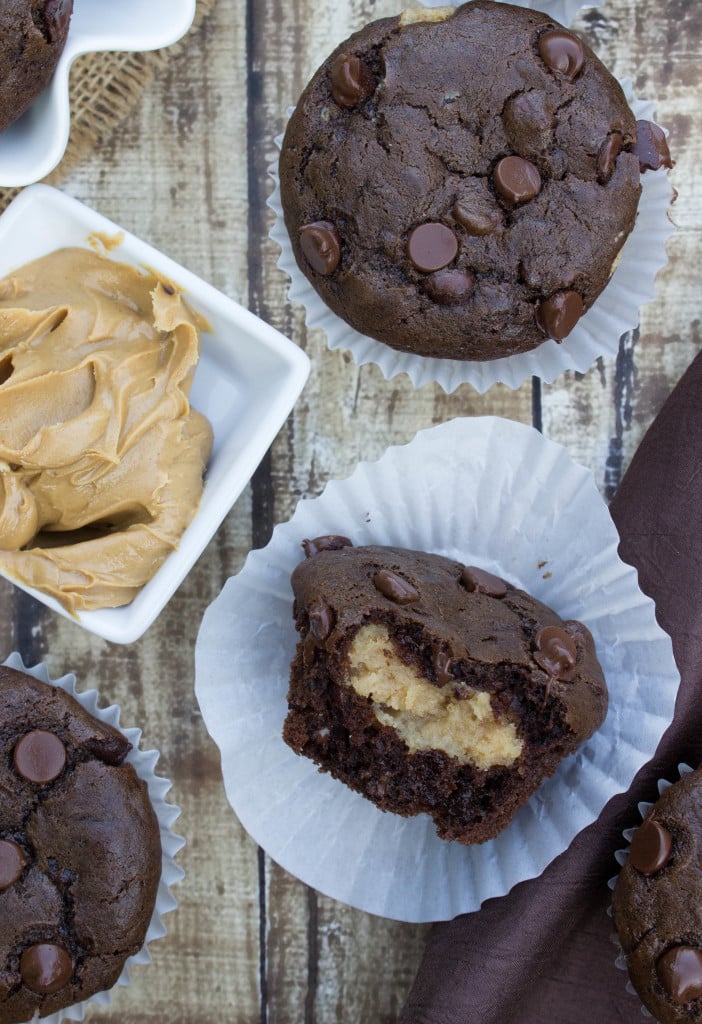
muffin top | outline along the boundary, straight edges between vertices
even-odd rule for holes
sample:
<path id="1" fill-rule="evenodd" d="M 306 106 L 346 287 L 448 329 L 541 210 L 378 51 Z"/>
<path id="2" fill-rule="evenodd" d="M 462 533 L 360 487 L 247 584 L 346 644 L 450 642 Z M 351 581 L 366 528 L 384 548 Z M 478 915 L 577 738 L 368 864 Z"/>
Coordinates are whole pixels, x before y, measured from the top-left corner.
<path id="1" fill-rule="evenodd" d="M 10 124 L 24 113 L 34 100 L 48 85 L 65 44 L 73 8 L 73 0 L 4 0 L 0 7 L 0 131 L 4 131 Z"/>
<path id="2" fill-rule="evenodd" d="M 640 190 L 639 160 L 634 153 L 636 122 L 615 79 L 582 41 L 542 13 L 488 0 L 476 0 L 461 7 L 412 12 L 372 23 L 339 46 L 312 78 L 288 124 L 280 161 L 282 203 L 297 262 L 326 303 L 358 331 L 407 352 L 462 359 L 491 359 L 534 348 L 548 337 L 562 340 L 608 282 L 619 250 L 633 227 Z"/>
<path id="3" fill-rule="evenodd" d="M 642 1002 L 662 1024 L 691 1024 L 702 1021 L 702 907 L 698 898 L 702 881 L 702 769 L 698 768 L 664 791 L 632 838 L 628 860 L 618 876 L 613 895 L 614 920 L 633 984 Z"/>
<path id="4" fill-rule="evenodd" d="M 152 914 L 161 872 L 160 829 L 144 782 L 124 760 L 131 746 L 120 732 L 90 716 L 70 694 L 7 667 L 0 667 L 0 964 L 0 1024 L 28 1021 L 37 1009 L 43 1017 L 114 985 L 127 958 L 141 949 Z"/>

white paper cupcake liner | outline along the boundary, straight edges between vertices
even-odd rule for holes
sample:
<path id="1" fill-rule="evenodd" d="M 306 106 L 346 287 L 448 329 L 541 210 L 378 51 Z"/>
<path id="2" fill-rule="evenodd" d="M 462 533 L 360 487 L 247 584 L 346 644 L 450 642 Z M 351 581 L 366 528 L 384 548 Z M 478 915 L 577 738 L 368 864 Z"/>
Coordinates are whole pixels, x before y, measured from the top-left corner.
<path id="1" fill-rule="evenodd" d="M 539 10 L 558 21 L 564 25 L 569 25 L 579 10 L 586 8 L 592 8 L 600 5 L 596 2 L 582 2 L 582 0 L 537 0 L 533 2 L 529 0 L 522 0 L 520 6 L 531 9 Z M 439 7 L 447 5 L 447 0 L 423 0 L 423 3 L 412 3 L 405 6 Z M 513 0 L 504 0 L 504 2 L 513 2 Z"/>
<path id="2" fill-rule="evenodd" d="M 171 887 L 183 878 L 184 872 L 175 862 L 175 857 L 186 841 L 172 831 L 172 825 L 180 813 L 180 808 L 166 801 L 166 795 L 171 787 L 171 782 L 156 775 L 155 770 L 159 755 L 155 750 L 146 751 L 138 749 L 142 734 L 139 728 L 125 728 L 120 726 L 120 709 L 116 704 L 103 709 L 98 703 L 99 696 L 96 690 L 76 691 L 76 676 L 70 673 L 56 679 L 50 678 L 47 666 L 43 663 L 30 667 L 25 666 L 19 653 L 14 652 L 2 663 L 67 692 L 93 717 L 112 726 L 122 732 L 133 746 L 124 761 L 132 764 L 138 776 L 147 783 L 149 797 L 159 822 L 162 853 L 162 871 L 154 909 L 143 946 L 139 952 L 128 958 L 115 985 L 130 985 L 130 972 L 133 965 L 150 963 L 152 959 L 147 944 L 166 935 L 162 916 L 176 908 L 177 902 L 171 892 Z M 60 1024 L 64 1020 L 82 1021 L 90 1003 L 106 1006 L 111 1002 L 111 990 L 98 992 L 81 1002 L 39 1019 L 38 1012 L 33 1019 L 44 1024 Z"/>
<path id="3" fill-rule="evenodd" d="M 627 974 L 627 980 L 625 986 L 626 991 L 637 999 L 641 999 L 628 976 L 628 970 L 626 958 L 617 933 L 614 929 L 611 934 L 611 939 L 618 951 L 615 961 L 615 967 Z M 615 851 L 614 858 L 621 867 L 628 861 L 630 844 L 634 834 L 640 826 L 634 826 L 624 830 L 622 834 L 627 843 L 626 847 Z M 638 811 L 643 822 L 654 804 L 645 800 L 638 803 Z M 679 779 L 693 771 L 693 767 L 681 762 L 678 766 Z M 664 779 L 659 779 L 657 785 L 659 796 L 674 783 Z M 653 1014 L 640 1002 L 642 1016 L 649 1019 L 653 1019 Z M 613 891 L 617 881 L 617 874 L 608 880 L 608 888 Z M 611 903 L 607 911 L 609 916 L 613 918 L 613 911 Z"/>
<path id="4" fill-rule="evenodd" d="M 224 781 L 229 801 L 246 830 L 283 868 L 325 894 L 371 913 L 407 921 L 439 920 L 477 909 L 485 899 L 505 894 L 516 883 L 538 875 L 600 811 L 612 795 L 627 789 L 636 771 L 649 760 L 672 716 L 679 679 L 669 638 L 656 623 L 653 604 L 638 588 L 636 571 L 617 558 L 618 535 L 589 471 L 574 463 L 564 448 L 547 440 L 531 427 L 493 417 L 455 420 L 419 433 L 408 446 L 390 448 L 378 462 L 360 464 L 348 479 L 330 483 L 319 498 L 301 501 L 290 521 L 277 527 L 267 548 L 251 552 L 240 574 L 230 579 L 205 614 L 196 645 L 196 692 L 207 728 L 221 750 Z M 546 782 L 497 839 L 473 848 L 440 840 L 428 815 L 407 819 L 384 812 L 288 749 L 281 738 L 290 666 L 296 647 L 289 576 L 302 557 L 301 540 L 330 533 L 349 536 L 355 545 L 384 544 L 434 552 L 485 568 L 516 583 L 566 617 L 583 620 L 593 633 L 610 692 L 610 710 L 602 728 Z"/>

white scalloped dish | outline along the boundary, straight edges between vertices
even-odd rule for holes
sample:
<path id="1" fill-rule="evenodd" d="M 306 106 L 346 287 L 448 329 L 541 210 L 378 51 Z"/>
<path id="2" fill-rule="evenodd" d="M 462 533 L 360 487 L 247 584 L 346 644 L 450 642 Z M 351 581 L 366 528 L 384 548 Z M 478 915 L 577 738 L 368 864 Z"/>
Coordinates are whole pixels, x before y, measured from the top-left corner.
<path id="1" fill-rule="evenodd" d="M 66 45 L 49 86 L 22 117 L 0 135 L 0 186 L 10 187 L 26 185 L 37 181 L 49 173 L 61 160 L 68 141 L 70 128 L 69 73 L 73 61 L 82 54 L 104 51 L 148 51 L 172 45 L 187 32 L 195 16 L 196 0 L 121 0 L 117 3 L 107 3 L 103 0 L 74 0 L 74 9 Z"/>
<path id="2" fill-rule="evenodd" d="M 284 868 L 321 892 L 365 911 L 405 921 L 442 920 L 477 909 L 485 899 L 504 895 L 517 883 L 540 874 L 600 812 L 611 796 L 627 789 L 636 771 L 651 757 L 672 716 L 679 679 L 669 638 L 656 623 L 653 603 L 640 592 L 635 570 L 618 559 L 618 534 L 589 472 L 572 461 L 565 449 L 520 423 L 488 417 L 457 420 L 420 432 L 408 446 L 390 448 L 377 463 L 361 463 L 347 480 L 331 482 L 319 498 L 301 501 L 290 521 L 277 527 L 267 548 L 251 552 L 240 574 L 230 579 L 204 616 L 196 647 L 196 692 L 207 728 L 220 747 L 225 785 L 230 802 L 245 829 Z M 296 648 L 289 574 L 302 557 L 302 538 L 341 533 L 357 544 L 387 544 L 433 552 L 484 568 L 516 583 L 567 618 L 582 620 L 592 631 L 609 690 L 611 704 L 604 724 L 538 791 L 496 839 L 472 848 L 438 839 L 428 815 L 407 819 L 384 812 L 289 749 L 281 739 L 290 664 Z"/>

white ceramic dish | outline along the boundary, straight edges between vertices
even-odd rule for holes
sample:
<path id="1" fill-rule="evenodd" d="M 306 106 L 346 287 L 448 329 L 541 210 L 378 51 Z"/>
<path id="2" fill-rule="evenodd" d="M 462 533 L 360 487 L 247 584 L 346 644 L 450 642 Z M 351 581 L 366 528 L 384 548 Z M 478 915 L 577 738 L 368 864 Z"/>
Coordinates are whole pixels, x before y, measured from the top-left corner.
<path id="1" fill-rule="evenodd" d="M 35 182 L 49 173 L 60 161 L 66 148 L 70 129 L 69 80 L 70 67 L 76 57 L 86 53 L 104 51 L 148 51 L 171 45 L 187 32 L 195 16 L 196 0 L 121 0 L 113 4 L 98 0 L 75 0 L 75 7 L 65 48 L 49 86 L 26 113 L 0 136 L 0 186 L 21 186 Z"/>
<path id="2" fill-rule="evenodd" d="M 132 643 L 150 626 L 190 570 L 247 483 L 290 412 L 308 377 L 310 366 L 308 356 L 284 336 L 220 292 L 155 249 L 81 203 L 46 185 L 35 185 L 23 191 L 0 218 L 0 278 L 29 261 L 65 246 L 89 246 L 89 237 L 97 232 L 119 242 L 109 253 L 115 260 L 155 270 L 180 285 L 191 305 L 208 320 L 213 332 L 203 334 L 202 353 L 190 395 L 193 406 L 209 418 L 215 434 L 200 507 L 177 548 L 129 606 L 79 613 L 74 619 L 53 599 L 33 589 L 22 587 L 37 599 L 101 637 L 119 643 Z"/>

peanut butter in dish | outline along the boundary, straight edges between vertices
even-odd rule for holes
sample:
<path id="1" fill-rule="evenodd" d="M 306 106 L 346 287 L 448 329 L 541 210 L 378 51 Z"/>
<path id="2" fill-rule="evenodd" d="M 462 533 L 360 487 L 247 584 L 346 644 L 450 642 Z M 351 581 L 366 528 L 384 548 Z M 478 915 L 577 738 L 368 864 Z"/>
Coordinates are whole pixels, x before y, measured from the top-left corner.
<path id="1" fill-rule="evenodd" d="M 25 266 L 0 281 L 0 568 L 17 580 L 53 596 L 72 612 L 123 605 L 130 602 L 173 550 L 195 514 L 202 492 L 202 479 L 213 441 L 210 423 L 189 405 L 189 393 L 199 356 L 201 322 L 171 283 L 83 248 L 58 250 Z"/>

